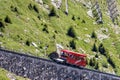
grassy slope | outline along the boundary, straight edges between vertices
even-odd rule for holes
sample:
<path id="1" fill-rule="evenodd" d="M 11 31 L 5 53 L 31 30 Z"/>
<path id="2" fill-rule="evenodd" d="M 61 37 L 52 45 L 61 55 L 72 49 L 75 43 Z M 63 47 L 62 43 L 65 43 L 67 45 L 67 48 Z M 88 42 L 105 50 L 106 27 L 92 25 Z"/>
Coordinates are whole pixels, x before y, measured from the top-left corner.
<path id="1" fill-rule="evenodd" d="M 114 61 L 117 66 L 114 70 L 116 70 L 118 75 L 120 75 L 120 70 L 119 72 L 120 66 L 120 58 L 118 57 L 120 54 L 120 50 L 119 52 L 120 46 L 119 47 L 120 41 L 118 40 L 120 35 L 115 33 L 112 27 L 111 28 L 112 23 L 110 19 L 106 14 L 105 12 L 106 10 L 106 5 L 103 6 L 104 0 L 103 3 L 100 5 L 104 8 L 102 8 L 104 24 L 102 25 L 97 25 L 92 23 L 95 21 L 95 20 L 87 15 L 87 11 L 89 10 L 80 3 L 77 3 L 73 4 L 73 2 L 69 1 L 69 15 L 65 15 L 64 12 L 65 8 L 64 1 L 60 10 L 57 10 L 57 14 L 59 15 L 59 18 L 55 17 L 48 17 L 48 12 L 41 6 L 40 6 L 32 0 L 20 1 L 22 0 L 7 0 L 9 1 L 4 0 L 0 0 L 0 6 L 1 4 L 0 11 L 0 18 L 4 23 L 4 18 L 5 18 L 7 14 L 10 18 L 13 24 L 5 23 L 6 25 L 3 32 L 1 32 L 3 35 L 3 37 L 0 37 L 0 42 L 2 42 L 1 47 L 19 52 L 23 52 L 33 54 L 31 55 L 43 57 L 45 52 L 44 47 L 49 46 L 47 50 L 47 52 L 48 54 L 53 51 L 55 50 L 55 44 L 56 42 L 61 44 L 66 48 L 70 49 L 69 45 L 69 42 L 74 39 L 66 35 L 68 30 L 70 26 L 73 26 L 74 27 L 77 34 L 78 39 L 75 40 L 77 44 L 76 43 L 77 49 L 74 51 L 81 52 L 80 48 L 81 48 L 87 53 L 89 58 L 95 56 L 96 53 L 93 53 L 91 50 L 95 40 L 87 36 L 87 35 L 91 36 L 91 33 L 94 31 L 98 31 L 102 28 L 107 28 L 108 30 L 108 32 L 101 32 L 104 34 L 110 35 L 110 38 L 108 39 L 103 40 L 102 43 L 104 44 L 104 46 L 112 56 L 110 57 L 113 57 Z M 106 57 L 100 54 L 99 54 L 101 58 L 98 59 L 99 64 L 100 68 L 98 68 L 102 71 L 107 71 L 105 72 L 111 71 L 112 66 L 111 65 L 107 68 L 102 67 L 103 62 L 105 62 L 108 64 Z M 32 8 L 32 10 L 29 10 L 28 6 L 30 3 L 39 7 L 39 13 L 35 12 Z M 11 6 L 17 7 L 19 13 L 11 11 Z M 43 32 L 42 30 L 44 27 L 44 25 L 48 25 L 47 26 L 49 33 Z M 50 6 L 51 6 L 48 0 L 43 0 L 44 2 Z M 96 43 L 98 47 L 101 42 L 97 38 L 97 42 Z M 34 42 L 39 47 L 34 47 L 31 42 Z M 30 41 L 30 46 L 28 46 L 26 45 L 26 41 Z M 74 14 L 75 18 L 75 22 L 71 19 Z M 36 17 L 40 14 L 41 18 L 40 20 Z M 82 23 L 82 20 L 85 20 L 86 23 Z M 56 38 L 55 39 L 53 38 L 54 34 Z M 93 67 L 87 66 L 88 68 L 92 68 Z M 89 40 L 89 42 L 84 41 L 86 40 Z M 112 43 L 115 43 L 115 45 L 112 45 Z M 120 2 L 118 3 L 119 5 L 120 3 Z M 54 32 L 57 31 L 57 33 Z M 79 17 L 80 19 L 77 18 Z"/>
<path id="2" fill-rule="evenodd" d="M 13 74 L 12 74 L 5 70 L 1 68 L 0 69 L 0 80 L 13 80 L 11 79 L 20 80 L 28 80 L 30 79 L 19 77 L 21 76 L 17 76 Z"/>

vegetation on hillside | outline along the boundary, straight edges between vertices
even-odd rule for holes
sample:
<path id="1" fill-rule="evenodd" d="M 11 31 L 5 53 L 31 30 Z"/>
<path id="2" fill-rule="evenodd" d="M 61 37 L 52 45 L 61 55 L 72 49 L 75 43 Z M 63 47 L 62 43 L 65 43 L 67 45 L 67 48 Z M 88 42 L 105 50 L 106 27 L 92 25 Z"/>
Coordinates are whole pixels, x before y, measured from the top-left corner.
<path id="1" fill-rule="evenodd" d="M 100 5 L 101 10 L 103 19 L 103 23 L 102 24 L 98 24 L 96 23 L 96 19 L 94 16 L 93 18 L 88 15 L 87 12 L 90 9 L 87 7 L 89 0 L 81 0 L 81 2 L 73 2 L 72 0 L 68 0 L 69 9 L 69 13 L 67 16 L 65 13 L 65 4 L 64 0 L 63 2 L 60 9 L 58 9 L 51 4 L 50 0 L 43 0 L 43 4 L 39 4 L 33 0 L 23 0 L 25 1 L 19 0 L 1 0 L 0 3 L 0 47 L 10 50 L 11 50 L 23 53 L 31 54 L 35 56 L 41 57 L 48 58 L 47 56 L 52 52 L 56 50 L 55 45 L 57 43 L 61 44 L 63 46 L 67 49 L 73 50 L 82 53 L 87 54 L 88 58 L 88 64 L 87 68 L 96 69 L 106 72 L 115 73 L 120 76 L 120 45 L 120 24 L 116 25 L 113 24 L 110 18 L 107 14 L 107 5 L 105 0 L 97 0 Z M 119 11 L 120 9 L 120 1 L 118 0 L 117 1 Z M 93 5 L 95 0 L 91 0 Z"/>

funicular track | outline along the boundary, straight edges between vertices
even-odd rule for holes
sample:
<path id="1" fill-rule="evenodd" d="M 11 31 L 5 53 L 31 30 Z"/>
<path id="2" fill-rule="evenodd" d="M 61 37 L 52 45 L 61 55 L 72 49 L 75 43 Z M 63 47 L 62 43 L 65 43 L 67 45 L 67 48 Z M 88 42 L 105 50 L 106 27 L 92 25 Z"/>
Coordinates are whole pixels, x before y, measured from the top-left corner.
<path id="1" fill-rule="evenodd" d="M 120 80 L 120 76 L 118 76 L 111 74 L 102 72 L 95 70 L 93 70 L 85 68 L 80 68 L 75 66 L 63 64 L 56 63 L 52 61 L 45 59 L 32 56 L 28 55 L 15 52 L 2 49 L 0 49 L 0 67 L 1 67 L 7 70 L 20 76 L 26 77 L 31 79 L 32 80 Z"/>

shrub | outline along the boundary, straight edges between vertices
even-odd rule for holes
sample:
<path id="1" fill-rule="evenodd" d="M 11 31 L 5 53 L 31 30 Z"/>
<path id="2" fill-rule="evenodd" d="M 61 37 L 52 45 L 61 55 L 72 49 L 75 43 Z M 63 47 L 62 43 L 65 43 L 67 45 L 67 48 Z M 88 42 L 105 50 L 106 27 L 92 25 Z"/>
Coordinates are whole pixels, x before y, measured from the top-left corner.
<path id="1" fill-rule="evenodd" d="M 35 12 L 39 13 L 39 10 L 37 6 L 35 5 L 34 4 L 33 8 Z"/>
<path id="2" fill-rule="evenodd" d="M 96 40 L 97 36 L 96 33 L 93 31 L 91 35 L 91 38 L 95 38 Z"/>
<path id="3" fill-rule="evenodd" d="M 96 62 L 96 59 L 95 58 L 91 58 L 89 64 L 91 66 L 95 66 Z"/>
<path id="4" fill-rule="evenodd" d="M 99 65 L 98 61 L 97 61 L 94 68 L 97 69 L 99 69 Z"/>
<path id="5" fill-rule="evenodd" d="M 31 42 L 29 39 L 26 41 L 26 45 L 29 46 L 30 46 Z"/>
<path id="6" fill-rule="evenodd" d="M 28 6 L 29 10 L 32 10 L 33 8 L 32 4 L 30 3 Z"/>
<path id="7" fill-rule="evenodd" d="M 75 16 L 73 14 L 72 19 L 74 22 L 75 20 Z"/>
<path id="8" fill-rule="evenodd" d="M 92 51 L 97 52 L 98 51 L 97 48 L 96 44 L 94 43 L 92 50 Z"/>
<path id="9" fill-rule="evenodd" d="M 48 27 L 45 23 L 43 30 L 41 31 L 46 31 L 44 32 L 49 33 L 48 28 Z"/>
<path id="10" fill-rule="evenodd" d="M 105 55 L 106 51 L 102 43 L 99 45 L 99 51 L 100 53 Z"/>
<path id="11" fill-rule="evenodd" d="M 40 20 L 41 19 L 41 15 L 39 15 L 36 17 Z"/>
<path id="12" fill-rule="evenodd" d="M 11 11 L 16 12 L 18 14 L 23 14 L 21 13 L 20 13 L 17 7 L 11 6 Z"/>
<path id="13" fill-rule="evenodd" d="M 53 6 L 49 14 L 50 18 L 52 16 L 56 16 L 57 15 L 56 12 L 55 8 Z"/>
<path id="14" fill-rule="evenodd" d="M 98 53 L 94 56 L 97 58 L 99 57 Z"/>
<path id="15" fill-rule="evenodd" d="M 76 34 L 75 29 L 72 27 L 70 27 L 67 34 L 68 35 L 71 37 L 76 38 L 77 37 Z"/>
<path id="16" fill-rule="evenodd" d="M 56 39 L 56 35 L 54 33 L 53 38 L 54 39 Z"/>
<path id="17" fill-rule="evenodd" d="M 0 28 L 5 28 L 5 24 L 1 21 L 0 22 Z"/>
<path id="18" fill-rule="evenodd" d="M 112 58 L 109 56 L 108 59 L 109 64 L 110 63 L 113 68 L 115 68 L 116 67 L 114 62 Z"/>
<path id="19" fill-rule="evenodd" d="M 102 65 L 103 67 L 108 68 L 108 66 L 107 62 L 103 62 Z"/>
<path id="20" fill-rule="evenodd" d="M 19 13 L 18 12 L 18 8 L 13 6 L 11 6 L 11 11 Z"/>
<path id="21" fill-rule="evenodd" d="M 12 24 L 10 17 L 7 15 L 4 21 L 7 23 L 11 23 Z"/>
<path id="22" fill-rule="evenodd" d="M 73 40 L 69 42 L 70 46 L 72 49 L 76 49 L 76 44 L 75 40 Z"/>
<path id="23" fill-rule="evenodd" d="M 85 20 L 82 20 L 82 23 L 86 23 Z"/>
<path id="24" fill-rule="evenodd" d="M 58 34 L 58 31 L 57 30 L 53 31 L 57 34 Z"/>
<path id="25" fill-rule="evenodd" d="M 80 17 L 76 18 L 79 20 L 80 20 Z"/>
<path id="26" fill-rule="evenodd" d="M 54 52 L 51 53 L 47 56 L 52 59 L 57 58 L 59 57 L 58 53 Z"/>

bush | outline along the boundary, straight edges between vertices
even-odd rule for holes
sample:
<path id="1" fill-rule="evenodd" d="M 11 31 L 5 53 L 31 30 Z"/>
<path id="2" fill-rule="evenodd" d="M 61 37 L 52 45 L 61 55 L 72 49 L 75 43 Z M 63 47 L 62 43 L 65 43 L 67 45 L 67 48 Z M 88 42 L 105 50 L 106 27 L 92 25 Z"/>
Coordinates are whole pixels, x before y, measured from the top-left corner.
<path id="1" fill-rule="evenodd" d="M 32 10 L 33 8 L 32 4 L 30 3 L 28 6 L 29 10 Z"/>
<path id="2" fill-rule="evenodd" d="M 97 36 L 95 32 L 93 31 L 91 35 L 91 38 L 93 38 L 97 39 Z"/>
<path id="3" fill-rule="evenodd" d="M 113 68 L 115 68 L 116 67 L 114 62 L 110 56 L 108 58 L 108 62 L 110 63 Z"/>
<path id="4" fill-rule="evenodd" d="M 97 61 L 94 68 L 98 70 L 99 68 L 99 63 Z"/>
<path id="5" fill-rule="evenodd" d="M 72 49 L 76 49 L 76 44 L 75 40 L 73 40 L 69 42 L 70 46 Z"/>
<path id="6" fill-rule="evenodd" d="M 37 6 L 35 5 L 34 4 L 33 8 L 35 12 L 39 13 L 39 10 Z"/>
<path id="7" fill-rule="evenodd" d="M 5 24 L 1 21 L 0 22 L 0 28 L 5 28 Z"/>
<path id="8" fill-rule="evenodd" d="M 31 42 L 29 39 L 26 41 L 26 45 L 29 46 L 30 46 Z"/>
<path id="9" fill-rule="evenodd" d="M 104 55 L 106 54 L 106 51 L 102 43 L 99 45 L 99 52 Z"/>
<path id="10" fill-rule="evenodd" d="M 94 56 L 97 58 L 99 57 L 98 53 Z"/>
<path id="11" fill-rule="evenodd" d="M 53 38 L 54 39 L 56 39 L 56 35 L 54 33 Z"/>
<path id="12" fill-rule="evenodd" d="M 45 23 L 43 30 L 41 31 L 46 31 L 44 32 L 49 33 L 48 28 L 48 27 Z"/>
<path id="13" fill-rule="evenodd" d="M 49 14 L 50 18 L 52 16 L 56 16 L 57 15 L 56 12 L 55 8 L 53 6 Z"/>
<path id="14" fill-rule="evenodd" d="M 41 19 L 41 15 L 39 15 L 36 17 L 40 20 Z"/>
<path id="15" fill-rule="evenodd" d="M 103 62 L 102 65 L 103 67 L 108 68 L 108 66 L 107 62 Z"/>
<path id="16" fill-rule="evenodd" d="M 52 59 L 56 58 L 60 58 L 59 57 L 58 53 L 54 52 L 51 53 L 47 56 Z"/>
<path id="17" fill-rule="evenodd" d="M 7 15 L 4 21 L 7 23 L 13 24 L 12 23 L 10 17 Z"/>
<path id="18" fill-rule="evenodd" d="M 18 12 L 18 8 L 13 6 L 11 6 L 11 11 L 19 13 Z"/>
<path id="19" fill-rule="evenodd" d="M 68 35 L 71 37 L 76 38 L 77 37 L 76 34 L 75 29 L 72 27 L 70 27 L 67 34 Z"/>
<path id="20" fill-rule="evenodd" d="M 92 51 L 97 52 L 98 50 L 96 44 L 94 43 L 92 50 Z"/>
<path id="21" fill-rule="evenodd" d="M 76 18 L 79 20 L 80 20 L 80 17 Z"/>
<path id="22" fill-rule="evenodd" d="M 75 20 L 75 16 L 73 14 L 72 19 L 74 22 Z"/>
<path id="23" fill-rule="evenodd" d="M 96 62 L 96 59 L 95 58 L 91 58 L 89 64 L 91 66 L 95 66 Z"/>
<path id="24" fill-rule="evenodd" d="M 82 20 L 82 23 L 86 23 L 85 20 Z"/>

